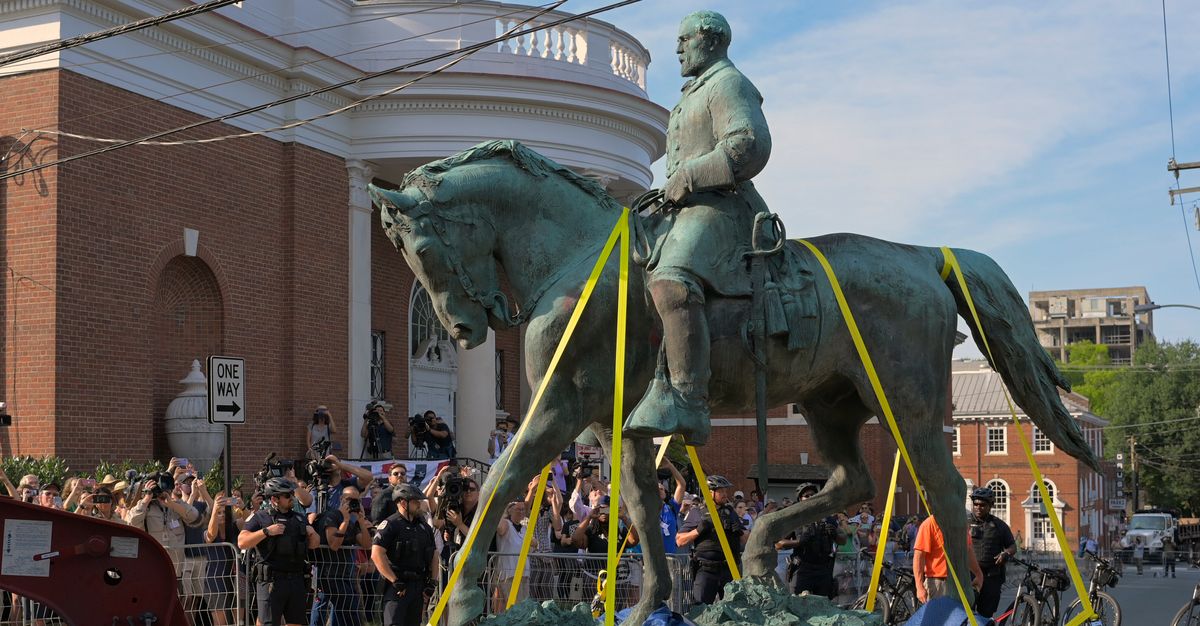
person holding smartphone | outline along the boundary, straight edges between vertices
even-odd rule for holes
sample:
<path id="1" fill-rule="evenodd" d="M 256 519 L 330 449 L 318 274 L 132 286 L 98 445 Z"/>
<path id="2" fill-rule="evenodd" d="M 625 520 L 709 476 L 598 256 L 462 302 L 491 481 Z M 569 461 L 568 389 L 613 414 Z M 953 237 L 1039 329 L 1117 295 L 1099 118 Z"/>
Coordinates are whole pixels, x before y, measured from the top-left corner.
<path id="1" fill-rule="evenodd" d="M 325 624 L 327 612 L 333 611 L 333 624 L 355 624 L 359 613 L 358 593 L 355 587 L 355 549 L 371 546 L 371 524 L 364 514 L 361 499 L 361 493 L 357 487 L 348 486 L 343 488 L 338 506 L 330 509 L 320 518 L 316 526 L 322 546 L 314 553 L 314 563 L 317 568 L 317 591 L 312 608 L 313 623 Z"/>

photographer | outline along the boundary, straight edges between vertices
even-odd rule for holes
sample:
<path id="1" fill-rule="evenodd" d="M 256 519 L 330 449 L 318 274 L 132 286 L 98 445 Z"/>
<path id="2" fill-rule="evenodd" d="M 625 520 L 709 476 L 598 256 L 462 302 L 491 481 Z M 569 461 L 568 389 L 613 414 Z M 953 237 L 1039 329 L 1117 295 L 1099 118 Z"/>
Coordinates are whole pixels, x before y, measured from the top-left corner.
<path id="1" fill-rule="evenodd" d="M 774 545 L 777 550 L 793 550 L 788 559 L 786 584 L 793 594 L 807 592 L 833 599 L 838 593 L 833 579 L 835 562 L 834 543 L 844 543 L 847 539 L 845 533 L 840 530 L 835 519 L 815 522 L 789 535 Z M 814 483 L 804 483 L 796 488 L 798 503 L 817 494 L 819 489 Z"/>
<path id="2" fill-rule="evenodd" d="M 315 530 L 294 507 L 295 484 L 287 478 L 272 478 L 263 485 L 263 494 L 271 501 L 268 507 L 253 514 L 246 522 L 238 537 L 238 548 L 244 550 L 257 549 L 258 561 L 250 574 L 255 583 L 259 619 L 264 626 L 300 625 L 305 621 L 310 564 L 307 560 L 307 551 L 317 548 L 319 538 Z"/>
<path id="3" fill-rule="evenodd" d="M 136 505 L 129 510 L 125 520 L 129 525 L 144 529 L 148 533 L 156 538 L 170 555 L 176 569 L 176 577 L 180 575 L 184 557 L 183 550 L 185 535 L 184 525 L 195 525 L 202 521 L 200 513 L 188 503 L 177 497 L 173 478 L 167 473 L 159 473 L 144 477 L 135 494 Z"/>
<path id="4" fill-rule="evenodd" d="M 410 420 L 410 437 L 413 447 L 427 449 L 426 458 L 431 460 L 450 459 L 456 456 L 453 434 L 447 424 L 434 411 L 428 410 L 421 416 L 414 415 Z"/>
<path id="5" fill-rule="evenodd" d="M 453 555 L 459 551 L 464 543 L 477 510 L 480 495 L 478 482 L 472 477 L 456 474 L 457 468 L 453 466 L 444 466 L 430 485 L 436 495 L 429 500 L 430 509 L 433 513 L 433 527 L 442 533 L 443 547 L 440 556 L 444 585 L 451 569 L 450 565 Z M 488 551 L 496 552 L 496 541 L 494 537 Z"/>
<path id="6" fill-rule="evenodd" d="M 371 544 L 370 523 L 364 516 L 361 503 L 361 493 L 356 487 L 344 487 L 338 508 L 332 508 L 323 515 L 316 525 L 323 549 L 315 551 L 317 570 L 317 593 L 313 603 L 312 616 L 314 623 L 325 624 L 328 611 L 332 608 L 334 624 L 354 624 L 358 622 L 359 602 L 356 588 L 355 553 L 349 547 L 368 548 Z"/>
<path id="7" fill-rule="evenodd" d="M 320 442 L 332 442 L 333 437 L 336 432 L 330 412 L 325 405 L 318 405 L 314 411 L 311 423 L 306 430 L 306 457 L 312 459 L 320 458 L 315 450 Z"/>
<path id="8" fill-rule="evenodd" d="M 313 490 L 317 495 L 313 505 L 307 508 L 312 515 L 314 521 L 328 511 L 339 508 L 343 490 L 347 487 L 354 487 L 360 491 L 368 487 L 373 480 L 373 476 L 370 470 L 341 462 L 335 455 L 326 455 L 323 460 L 310 465 L 314 478 Z M 320 503 L 320 495 L 325 495 L 326 502 Z M 348 473 L 350 477 L 343 477 Z"/>
<path id="9" fill-rule="evenodd" d="M 491 464 L 495 464 L 499 458 L 501 454 L 507 447 L 514 437 L 517 421 L 513 416 L 509 416 L 497 421 L 496 428 L 489 434 L 488 449 Z"/>
<path id="10" fill-rule="evenodd" d="M 393 458 L 392 446 L 395 430 L 385 412 L 391 408 L 390 404 L 380 401 L 373 401 L 367 404 L 364 415 L 360 435 L 363 439 L 362 458 L 376 459 L 385 458 Z"/>

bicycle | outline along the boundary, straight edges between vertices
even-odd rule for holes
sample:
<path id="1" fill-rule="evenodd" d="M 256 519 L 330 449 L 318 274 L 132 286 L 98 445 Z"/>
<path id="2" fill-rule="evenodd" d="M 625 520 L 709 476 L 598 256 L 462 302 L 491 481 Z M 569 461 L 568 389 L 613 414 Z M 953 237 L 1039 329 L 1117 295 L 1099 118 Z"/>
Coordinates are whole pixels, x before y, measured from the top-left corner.
<path id="1" fill-rule="evenodd" d="M 1181 608 L 1172 621 L 1171 626 L 1200 626 L 1200 584 L 1198 584 L 1193 592 L 1191 600 Z"/>
<path id="2" fill-rule="evenodd" d="M 1097 563 L 1090 578 L 1088 596 L 1096 616 L 1092 621 L 1086 622 L 1088 625 L 1121 626 L 1121 612 L 1119 604 L 1114 597 L 1104 591 L 1105 588 L 1117 586 L 1121 575 L 1112 563 L 1088 551 L 1085 555 Z M 1067 609 L 1063 616 L 1063 624 L 1067 623 L 1078 614 L 1082 606 L 1081 599 L 1076 599 Z"/>
<path id="3" fill-rule="evenodd" d="M 1069 580 L 1063 570 L 1042 567 L 1011 556 L 1008 560 L 1025 568 L 1025 573 L 1017 588 L 1014 601 L 1005 611 L 995 618 L 996 623 L 1008 626 L 1054 626 L 1058 624 L 1060 604 L 1060 594 L 1069 587 Z M 1036 581 L 1034 573 L 1039 574 Z"/>
<path id="4" fill-rule="evenodd" d="M 884 570 L 893 576 L 895 580 L 890 576 L 881 576 L 875 604 L 876 611 L 882 613 L 885 626 L 896 626 L 902 624 L 910 618 L 919 605 L 916 595 L 915 580 L 911 570 L 893 565 L 886 560 L 882 563 Z M 861 595 L 849 608 L 857 610 L 865 610 L 869 592 Z"/>

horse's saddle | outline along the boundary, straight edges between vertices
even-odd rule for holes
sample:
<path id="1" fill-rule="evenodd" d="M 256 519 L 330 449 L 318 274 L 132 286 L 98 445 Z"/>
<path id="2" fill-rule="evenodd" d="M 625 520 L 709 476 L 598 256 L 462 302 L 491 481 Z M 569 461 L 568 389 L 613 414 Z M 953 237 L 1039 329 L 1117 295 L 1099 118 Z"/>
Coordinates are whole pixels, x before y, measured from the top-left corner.
<path id="1" fill-rule="evenodd" d="M 813 346 L 817 338 L 817 304 L 814 286 L 814 275 L 809 266 L 811 258 L 802 253 L 799 245 L 789 240 L 779 253 L 766 257 L 766 274 L 763 297 L 766 332 L 771 337 L 787 336 L 788 350 L 795 351 Z M 672 225 L 670 217 L 660 212 L 635 218 L 635 227 L 641 251 L 635 253 L 635 261 L 653 268 L 661 253 L 661 248 Z M 736 256 L 737 270 L 731 268 L 715 279 L 723 282 L 722 288 L 716 288 L 711 284 L 705 284 L 707 300 L 711 303 L 716 299 L 747 300 L 752 292 L 750 273 L 751 261 L 741 256 L 750 248 L 744 246 L 720 256 Z M 727 311 L 726 307 L 709 306 L 712 331 L 719 333 L 720 322 L 711 319 L 711 314 L 716 307 Z M 711 272 L 696 272 L 702 281 L 713 276 Z M 750 316 L 740 322 L 748 325 Z"/>

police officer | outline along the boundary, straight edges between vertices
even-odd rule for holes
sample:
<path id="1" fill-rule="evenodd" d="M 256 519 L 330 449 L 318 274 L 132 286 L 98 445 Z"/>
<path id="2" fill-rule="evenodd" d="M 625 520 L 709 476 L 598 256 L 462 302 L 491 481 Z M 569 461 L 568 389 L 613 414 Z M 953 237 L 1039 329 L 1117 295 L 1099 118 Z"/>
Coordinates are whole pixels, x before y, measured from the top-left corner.
<path id="1" fill-rule="evenodd" d="M 717 529 L 706 509 L 699 517 L 685 522 L 676 538 L 678 546 L 693 545 L 693 562 L 694 579 L 692 595 L 696 602 L 710 604 L 722 595 L 724 586 L 732 580 L 732 574 L 718 539 Z M 708 476 L 707 482 L 718 510 L 719 522 L 735 559 L 739 561 L 746 534 L 731 502 L 730 493 L 733 484 L 721 475 Z"/>
<path id="2" fill-rule="evenodd" d="M 836 586 L 833 579 L 835 560 L 833 552 L 835 539 L 838 543 L 845 543 L 847 535 L 838 528 L 835 520 L 831 525 L 830 520 L 818 521 L 790 534 L 785 539 L 774 544 L 777 550 L 791 549 L 787 570 L 787 582 L 792 594 L 799 594 L 806 591 L 812 594 L 824 596 L 833 599 L 836 595 Z M 796 488 L 797 503 L 818 494 L 819 488 L 815 483 L 803 483 Z"/>
<path id="3" fill-rule="evenodd" d="M 319 546 L 319 536 L 300 511 L 293 508 L 296 485 L 289 478 L 277 477 L 269 479 L 263 486 L 263 494 L 270 504 L 250 515 L 238 537 L 238 547 L 244 550 L 257 549 L 257 561 L 251 573 L 256 589 L 259 620 L 262 626 L 298 625 L 305 623 L 309 585 L 307 580 L 311 571 L 306 552 Z"/>
<path id="4" fill-rule="evenodd" d="M 371 559 L 385 583 L 383 590 L 383 626 L 414 626 L 421 623 L 421 613 L 426 595 L 431 596 L 434 589 L 432 577 L 436 562 L 433 530 L 422 515 L 422 501 L 427 498 L 416 486 L 406 483 L 393 487 L 393 495 L 398 511 L 378 525 L 371 551 Z"/>
<path id="5" fill-rule="evenodd" d="M 1016 553 L 1016 547 L 1014 538 L 1008 525 L 990 513 L 995 500 L 995 494 L 991 488 L 983 487 L 974 490 L 971 495 L 972 511 L 968 519 L 971 540 L 976 559 L 983 573 L 983 583 L 976 600 L 976 612 L 987 617 L 993 616 L 999 604 L 1002 586 L 1005 580 L 1005 565 L 1008 559 Z"/>

